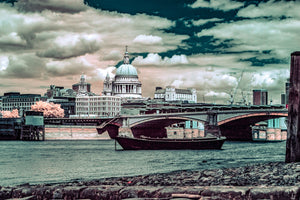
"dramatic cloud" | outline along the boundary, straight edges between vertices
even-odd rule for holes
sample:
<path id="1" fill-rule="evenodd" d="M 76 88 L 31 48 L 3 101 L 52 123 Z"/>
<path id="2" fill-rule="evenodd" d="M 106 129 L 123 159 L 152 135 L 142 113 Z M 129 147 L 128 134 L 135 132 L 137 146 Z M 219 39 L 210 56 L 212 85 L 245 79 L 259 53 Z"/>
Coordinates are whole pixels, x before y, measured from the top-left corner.
<path id="1" fill-rule="evenodd" d="M 54 76 L 57 77 L 57 76 L 61 77 L 66 75 L 75 75 L 83 73 L 93 74 L 92 73 L 95 67 L 86 61 L 85 58 L 81 57 L 78 58 L 61 61 L 51 61 L 46 64 L 46 71 L 50 76 Z"/>
<path id="2" fill-rule="evenodd" d="M 136 37 L 133 41 L 134 43 L 149 44 L 154 44 L 161 43 L 162 39 L 162 38 L 158 36 L 146 35 L 140 35 Z"/>
<path id="3" fill-rule="evenodd" d="M 97 35 L 80 35 L 68 34 L 57 38 L 56 39 L 49 49 L 46 50 L 41 52 L 38 52 L 37 55 L 41 57 L 46 57 L 53 58 L 62 59 L 84 55 L 88 53 L 93 53 L 98 50 L 99 50 L 101 41 L 100 37 Z"/>
<path id="4" fill-rule="evenodd" d="M 212 8 L 218 10 L 222 10 L 227 11 L 235 9 L 237 9 L 243 6 L 244 4 L 240 2 L 229 0 L 211 0 L 207 1 L 203 0 L 198 0 L 193 3 L 193 4 L 189 5 L 193 8 Z"/>
<path id="5" fill-rule="evenodd" d="M 299 1 L 279 1 L 273 0 L 257 2 L 253 0 L 247 1 L 221 0 L 198 0 L 187 6 L 185 1 L 174 1 L 169 5 L 164 2 L 159 6 L 153 4 L 153 9 L 138 4 L 132 5 L 128 2 L 128 9 L 107 0 L 96 4 L 95 8 L 85 5 L 83 0 L 75 0 L 71 2 L 67 0 L 21 0 L 13 5 L 0 3 L 0 76 L 5 83 L 0 86 L 1 92 L 17 91 L 31 93 L 39 93 L 43 94 L 51 83 L 69 88 L 78 81 L 81 73 L 85 73 L 93 85 L 93 92 L 101 93 L 103 81 L 108 73 L 111 77 L 115 73 L 116 65 L 122 61 L 126 45 L 133 65 L 137 68 L 143 87 L 143 95 L 153 97 L 155 86 L 164 86 L 171 85 L 181 88 L 193 87 L 197 89 L 199 101 L 227 103 L 229 95 L 235 90 L 237 100 L 241 98 L 241 92 L 264 88 L 278 98 L 284 89 L 284 83 L 289 75 L 290 54 L 299 49 L 300 16 L 299 12 L 300 6 Z"/>
<path id="6" fill-rule="evenodd" d="M 286 79 L 289 75 L 289 70 L 285 69 L 280 69 L 282 70 L 277 70 L 269 71 L 254 73 L 251 81 L 251 85 L 256 88 L 271 88 L 275 89 L 278 85 L 279 84 L 283 84 L 286 80 Z"/>
<path id="7" fill-rule="evenodd" d="M 188 60 L 186 56 L 184 55 L 175 55 L 170 58 L 166 57 L 162 59 L 162 57 L 157 54 L 151 53 L 149 54 L 148 54 L 146 58 L 144 58 L 141 56 L 136 57 L 133 61 L 132 64 L 141 65 L 171 65 L 184 64 L 188 64 Z"/>
<path id="8" fill-rule="evenodd" d="M 101 85 L 100 81 L 104 79 L 108 70 L 111 75 L 110 66 L 115 65 L 122 59 L 125 47 L 128 44 L 130 52 L 145 52 L 145 41 L 142 41 L 144 35 L 146 39 L 151 40 L 151 44 L 148 49 L 151 52 L 162 52 L 176 49 L 178 45 L 182 45 L 182 40 L 187 39 L 187 35 L 177 35 L 163 31 L 175 25 L 174 22 L 163 18 L 142 14 L 134 15 L 124 14 L 93 9 L 83 4 L 81 0 L 72 1 L 71 5 L 69 1 L 44 0 L 46 1 L 25 0 L 16 2 L 14 7 L 8 4 L 0 3 L 0 50 L 1 54 L 0 61 L 0 74 L 1 78 L 6 79 L 7 85 L 11 85 L 12 90 L 17 83 L 16 79 L 30 79 L 33 81 L 18 85 L 14 90 L 25 91 L 35 90 L 41 92 L 41 89 L 37 90 L 38 85 L 43 85 L 58 84 L 69 88 L 74 82 L 78 82 L 78 76 L 84 71 L 93 81 L 98 82 L 93 89 L 100 91 Z M 36 86 L 28 84 L 36 82 Z M 7 86 L 3 91 L 9 91 Z"/>
<path id="9" fill-rule="evenodd" d="M 6 66 L 4 67 L 0 73 L 1 78 L 13 78 L 11 77 L 18 78 L 27 78 L 25 79 L 32 78 L 42 78 L 44 69 L 45 69 L 45 64 L 43 60 L 31 54 L 23 54 L 25 55 L 17 56 L 12 56 L 8 57 L 8 63 L 5 59 L 4 61 Z"/>
<path id="10" fill-rule="evenodd" d="M 300 18 L 300 11 L 299 13 L 300 6 L 300 2 L 298 1 L 280 1 L 270 0 L 272 1 L 264 2 L 259 3 L 261 4 L 255 5 L 250 5 L 245 8 L 240 10 L 237 14 L 237 16 L 242 17 L 256 18 L 261 17 L 278 17 L 276 18 L 283 17 L 293 17 Z"/>
<path id="11" fill-rule="evenodd" d="M 26 44 L 26 41 L 21 38 L 16 32 L 11 32 L 13 33 L 8 33 L 10 34 L 0 36 L 0 44 L 3 45 L 20 46 L 24 46 L 25 48 Z"/>
<path id="12" fill-rule="evenodd" d="M 230 47 L 224 50 L 228 52 L 232 51 L 236 52 L 237 51 L 241 52 L 246 51 L 255 51 L 259 52 L 271 50 L 273 56 L 281 59 L 285 58 L 289 56 L 290 52 L 295 51 L 298 47 L 297 43 L 293 42 L 298 40 L 298 34 L 300 30 L 300 21 L 294 19 L 276 20 L 270 21 L 267 19 L 261 19 L 259 20 L 245 20 L 229 23 L 231 24 L 226 23 L 218 24 L 214 27 L 210 29 L 206 29 L 197 34 L 198 37 L 205 36 L 213 36 L 216 40 L 220 40 L 220 43 L 229 40 Z"/>

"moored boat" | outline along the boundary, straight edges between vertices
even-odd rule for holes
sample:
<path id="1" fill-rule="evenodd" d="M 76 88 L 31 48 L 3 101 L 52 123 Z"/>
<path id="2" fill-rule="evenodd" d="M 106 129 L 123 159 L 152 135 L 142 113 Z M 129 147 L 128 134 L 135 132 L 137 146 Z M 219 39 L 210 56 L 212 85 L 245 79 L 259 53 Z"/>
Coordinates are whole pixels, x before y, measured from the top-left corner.
<path id="1" fill-rule="evenodd" d="M 117 136 L 115 139 L 120 145 L 124 150 L 172 150 L 189 149 L 193 150 L 212 149 L 221 149 L 224 142 L 225 142 L 226 138 L 227 137 L 208 137 L 188 139 L 180 139 L 158 138 L 135 138 L 123 136 Z"/>

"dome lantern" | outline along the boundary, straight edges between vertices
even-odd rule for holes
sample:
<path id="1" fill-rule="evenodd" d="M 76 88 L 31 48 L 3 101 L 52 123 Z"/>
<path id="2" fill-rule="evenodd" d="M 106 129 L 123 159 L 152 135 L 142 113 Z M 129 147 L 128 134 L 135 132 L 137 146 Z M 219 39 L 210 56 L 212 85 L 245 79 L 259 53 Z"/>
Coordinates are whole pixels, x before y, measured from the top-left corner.
<path id="1" fill-rule="evenodd" d="M 127 50 L 128 46 L 126 46 L 126 49 L 123 61 L 123 64 L 130 64 L 129 61 L 130 63 L 129 58 L 128 51 Z"/>

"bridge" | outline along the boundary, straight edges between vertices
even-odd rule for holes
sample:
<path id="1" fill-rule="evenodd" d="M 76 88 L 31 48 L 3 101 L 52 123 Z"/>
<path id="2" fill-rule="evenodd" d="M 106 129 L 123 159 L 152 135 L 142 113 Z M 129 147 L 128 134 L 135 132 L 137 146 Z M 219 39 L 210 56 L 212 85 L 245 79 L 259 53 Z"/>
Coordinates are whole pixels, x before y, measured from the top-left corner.
<path id="1" fill-rule="evenodd" d="M 226 137 L 231 140 L 252 140 L 252 131 L 251 126 L 258 122 L 276 118 L 284 117 L 288 117 L 288 110 L 283 106 L 226 106 L 222 107 L 212 106 L 213 107 L 202 109 L 196 109 L 192 112 L 177 112 L 153 114 L 133 115 L 123 115 L 110 120 L 103 125 L 98 127 L 98 132 L 100 133 L 106 130 L 108 131 L 110 136 L 113 138 L 118 134 L 120 128 L 131 131 L 134 137 L 146 136 L 151 137 L 166 137 L 167 132 L 165 127 L 182 122 L 189 121 L 196 121 L 204 124 L 205 134 L 221 135 Z"/>
<path id="2" fill-rule="evenodd" d="M 131 132 L 134 137 L 146 136 L 151 137 L 166 137 L 167 132 L 166 127 L 175 124 L 187 121 L 195 121 L 204 124 L 204 130 L 205 134 L 221 135 L 226 137 L 231 140 L 252 140 L 252 133 L 251 126 L 258 122 L 276 118 L 284 117 L 288 117 L 288 111 L 283 105 L 241 106 L 199 106 L 179 108 L 175 107 L 162 108 L 158 108 L 151 114 L 127 115 L 123 115 L 112 118 L 113 117 L 101 118 L 79 118 L 45 119 L 45 125 L 91 125 L 96 126 L 99 134 L 107 131 L 112 139 L 117 135 L 118 135 L 120 130 Z M 162 112 L 164 113 L 158 113 L 157 111 Z"/>

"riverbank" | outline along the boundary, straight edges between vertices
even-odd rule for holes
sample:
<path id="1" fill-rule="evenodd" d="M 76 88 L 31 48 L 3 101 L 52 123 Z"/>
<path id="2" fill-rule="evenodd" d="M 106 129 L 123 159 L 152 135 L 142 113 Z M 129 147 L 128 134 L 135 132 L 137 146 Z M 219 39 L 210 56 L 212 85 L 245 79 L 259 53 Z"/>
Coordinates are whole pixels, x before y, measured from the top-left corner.
<path id="1" fill-rule="evenodd" d="M 46 125 L 45 128 L 45 140 L 109 140 L 110 138 L 107 132 L 105 132 L 102 134 L 98 134 L 97 129 L 96 131 L 96 126 L 90 126 L 60 125 L 61 126 L 53 125 Z"/>
<path id="2" fill-rule="evenodd" d="M 128 177 L 108 178 L 90 181 L 76 181 L 71 183 L 61 184 L 55 184 L 33 185 L 26 184 L 12 187 L 1 187 L 0 192 L 0 199 L 19 198 L 30 200 L 28 199 L 121 199 L 132 198 L 147 199 L 151 198 L 168 199 L 182 198 L 191 199 L 261 199 L 299 199 L 300 195 L 300 163 L 284 163 L 276 162 L 272 163 L 266 163 L 234 168 L 204 170 L 194 171 L 182 171 L 160 174 L 154 174 Z"/>

